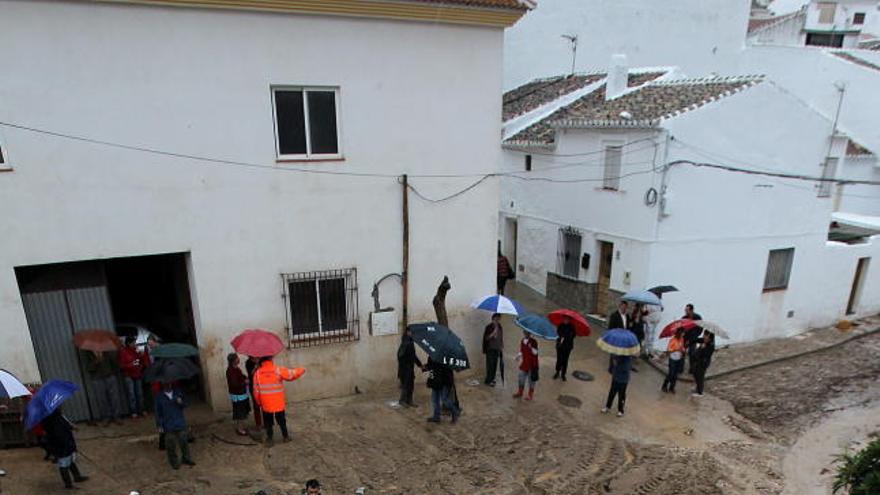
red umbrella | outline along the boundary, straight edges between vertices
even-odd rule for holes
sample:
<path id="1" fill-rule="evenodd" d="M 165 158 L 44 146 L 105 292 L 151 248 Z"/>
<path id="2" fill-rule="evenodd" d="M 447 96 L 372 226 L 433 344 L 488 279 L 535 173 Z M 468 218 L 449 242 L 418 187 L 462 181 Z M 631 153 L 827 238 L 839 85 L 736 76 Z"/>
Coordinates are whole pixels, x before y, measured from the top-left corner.
<path id="1" fill-rule="evenodd" d="M 549 313 L 547 316 L 551 323 L 557 326 L 563 322 L 563 317 L 569 317 L 573 326 L 574 326 L 576 335 L 582 337 L 590 336 L 591 329 L 588 323 L 584 317 L 575 311 L 564 309 L 560 309 Z"/>
<path id="2" fill-rule="evenodd" d="M 111 352 L 119 350 L 122 346 L 118 336 L 111 331 L 98 329 L 84 330 L 78 331 L 74 334 L 73 339 L 74 345 L 78 348 L 84 350 L 98 352 Z"/>
<path id="3" fill-rule="evenodd" d="M 672 322 L 665 326 L 661 332 L 658 338 L 670 338 L 674 336 L 678 329 L 682 329 L 687 330 L 692 329 L 698 326 L 698 322 L 693 320 L 687 319 L 680 319 Z"/>
<path id="4" fill-rule="evenodd" d="M 247 329 L 234 338 L 231 343 L 236 352 L 249 356 L 258 357 L 273 356 L 279 354 L 285 347 L 281 339 L 275 334 L 265 330 L 257 329 Z"/>

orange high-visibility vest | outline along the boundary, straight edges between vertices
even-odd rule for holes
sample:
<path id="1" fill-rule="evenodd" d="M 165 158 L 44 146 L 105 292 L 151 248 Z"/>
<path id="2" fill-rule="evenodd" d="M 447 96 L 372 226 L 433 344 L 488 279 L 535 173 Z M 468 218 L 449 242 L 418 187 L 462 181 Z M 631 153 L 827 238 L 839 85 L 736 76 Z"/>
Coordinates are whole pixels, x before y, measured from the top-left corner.
<path id="1" fill-rule="evenodd" d="M 253 381 L 254 396 L 262 411 L 270 413 L 280 412 L 285 409 L 285 399 L 283 381 L 290 381 L 295 380 L 302 376 L 305 372 L 305 368 L 295 368 L 291 369 L 274 365 L 271 361 L 266 361 L 254 372 Z"/>

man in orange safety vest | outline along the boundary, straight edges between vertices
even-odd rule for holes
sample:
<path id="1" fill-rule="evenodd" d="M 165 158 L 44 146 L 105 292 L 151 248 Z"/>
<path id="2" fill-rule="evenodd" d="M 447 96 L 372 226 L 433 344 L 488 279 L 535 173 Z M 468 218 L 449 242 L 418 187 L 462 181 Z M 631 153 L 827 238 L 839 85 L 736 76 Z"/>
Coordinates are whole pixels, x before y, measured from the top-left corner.
<path id="1" fill-rule="evenodd" d="M 283 381 L 289 381 L 296 380 L 305 373 L 305 368 L 296 368 L 292 369 L 274 365 L 271 357 L 261 357 L 259 367 L 254 371 L 253 382 L 254 397 L 262 412 L 263 421 L 266 431 L 266 446 L 273 446 L 274 422 L 278 423 L 284 441 L 289 443 L 290 439 L 286 423 L 285 406 L 285 399 Z"/>

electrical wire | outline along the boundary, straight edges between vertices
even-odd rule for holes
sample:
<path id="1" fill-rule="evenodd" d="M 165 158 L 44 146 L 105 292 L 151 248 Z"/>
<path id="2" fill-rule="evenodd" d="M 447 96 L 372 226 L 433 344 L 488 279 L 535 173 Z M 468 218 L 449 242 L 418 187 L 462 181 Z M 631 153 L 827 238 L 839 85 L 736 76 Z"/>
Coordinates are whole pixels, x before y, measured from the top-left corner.
<path id="1" fill-rule="evenodd" d="M 857 180 L 851 179 L 827 178 L 780 172 L 774 172 L 749 169 L 725 165 L 701 162 L 695 162 L 688 160 L 676 160 L 666 165 L 667 168 L 677 165 L 688 165 L 696 167 L 703 167 L 727 171 L 731 172 L 787 179 L 818 182 L 828 182 L 840 184 L 880 185 L 880 181 Z"/>
<path id="2" fill-rule="evenodd" d="M 475 188 L 481 184 L 481 183 L 490 178 L 496 176 L 496 174 L 487 174 L 470 185 L 463 189 L 450 195 L 441 198 L 435 199 L 430 198 L 421 193 L 415 186 L 409 183 L 407 185 L 408 189 L 412 191 L 416 196 L 425 201 L 431 203 L 439 203 L 447 201 L 462 195 Z"/>

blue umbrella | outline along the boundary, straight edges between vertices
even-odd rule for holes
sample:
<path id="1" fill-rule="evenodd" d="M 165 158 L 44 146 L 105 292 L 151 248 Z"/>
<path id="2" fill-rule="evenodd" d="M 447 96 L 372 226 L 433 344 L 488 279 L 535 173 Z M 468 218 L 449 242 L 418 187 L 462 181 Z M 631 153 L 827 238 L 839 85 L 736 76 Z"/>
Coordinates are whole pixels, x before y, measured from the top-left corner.
<path id="1" fill-rule="evenodd" d="M 662 306 L 662 302 L 658 296 L 652 292 L 647 290 L 635 290 L 628 292 L 622 296 L 621 300 L 649 305 Z"/>
<path id="2" fill-rule="evenodd" d="M 71 382 L 60 380 L 50 380 L 39 389 L 28 403 L 25 412 L 25 429 L 30 430 L 40 422 L 56 410 L 61 404 L 75 393 L 79 388 L 77 385 Z"/>
<path id="3" fill-rule="evenodd" d="M 620 328 L 607 330 L 597 342 L 597 346 L 601 349 L 611 354 L 629 356 L 634 356 L 638 355 L 640 351 L 640 347 L 638 339 L 634 333 L 628 330 Z"/>
<path id="4" fill-rule="evenodd" d="M 558 336 L 556 328 L 549 320 L 542 316 L 535 314 L 528 314 L 515 319 L 515 324 L 529 333 L 548 340 L 556 340 Z"/>
<path id="5" fill-rule="evenodd" d="M 514 316 L 525 314 L 525 311 L 521 305 L 515 301 L 504 296 L 498 294 L 483 297 L 472 304 L 473 308 L 495 313 L 515 315 Z"/>

